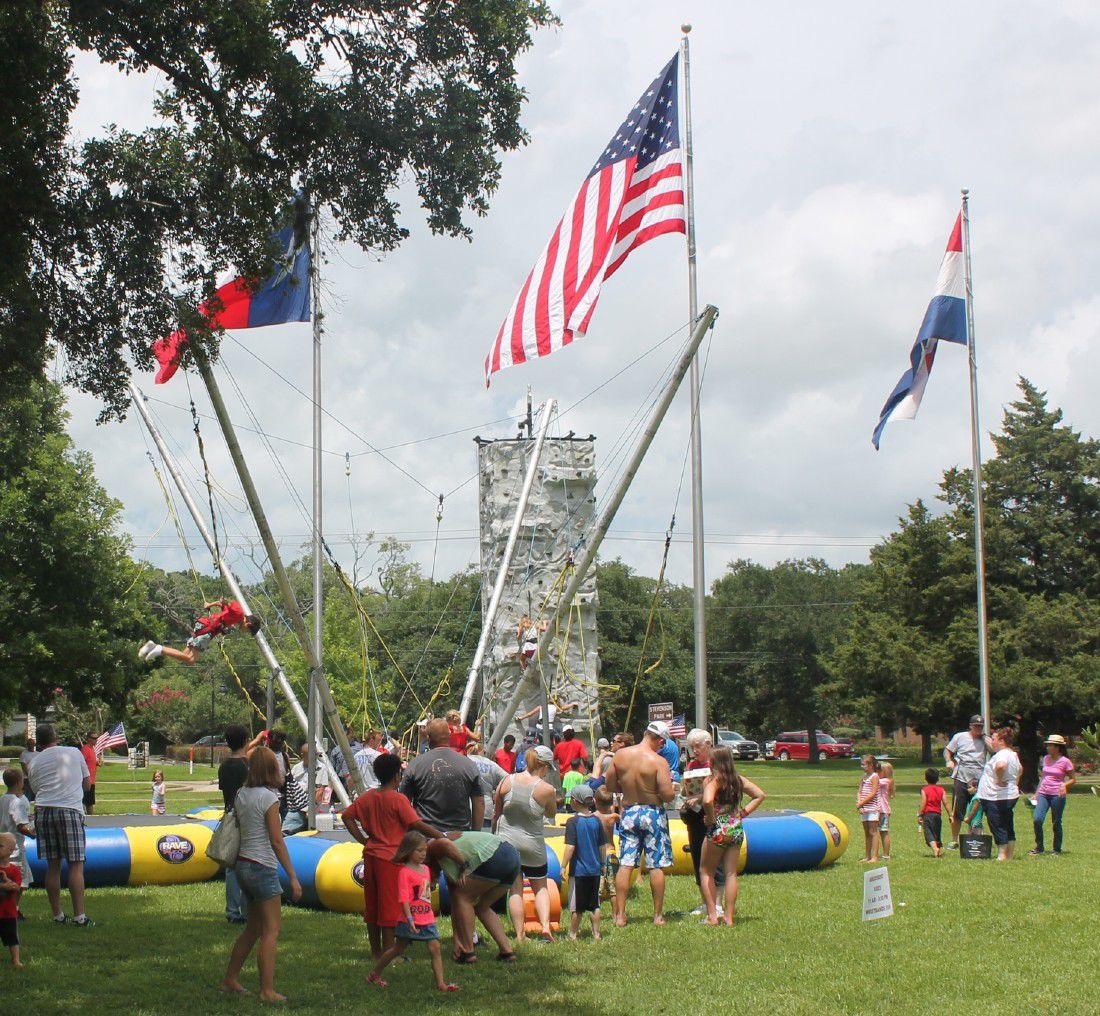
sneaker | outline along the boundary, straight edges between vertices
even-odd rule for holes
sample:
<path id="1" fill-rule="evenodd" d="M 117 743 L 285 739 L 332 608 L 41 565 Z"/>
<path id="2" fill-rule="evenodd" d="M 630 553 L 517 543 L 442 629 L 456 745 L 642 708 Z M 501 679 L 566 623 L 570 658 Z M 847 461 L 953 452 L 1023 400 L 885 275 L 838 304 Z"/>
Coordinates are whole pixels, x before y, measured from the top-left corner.
<path id="1" fill-rule="evenodd" d="M 145 659 L 147 655 L 156 645 L 155 640 L 149 640 L 138 650 L 138 655 L 139 659 Z"/>
<path id="2" fill-rule="evenodd" d="M 93 921 L 86 916 L 81 919 L 73 919 L 71 923 L 74 927 L 81 928 L 90 928 L 96 926 L 96 922 Z"/>
<path id="3" fill-rule="evenodd" d="M 959 845 L 957 841 L 953 842 L 947 844 L 947 848 L 945 849 L 952 850 L 959 850 Z"/>
<path id="4" fill-rule="evenodd" d="M 1046 851 L 1035 848 L 1028 851 L 1029 856 L 1038 856 L 1043 855 Z"/>
<path id="5" fill-rule="evenodd" d="M 716 913 L 719 918 L 724 918 L 724 909 L 722 905 L 716 905 Z"/>
<path id="6" fill-rule="evenodd" d="M 146 653 L 144 658 L 147 662 L 158 658 L 162 655 L 164 647 L 162 645 L 154 644 Z"/>
<path id="7" fill-rule="evenodd" d="M 61 925 L 65 924 L 69 922 L 69 917 L 63 913 L 53 917 L 52 920 L 55 924 Z"/>

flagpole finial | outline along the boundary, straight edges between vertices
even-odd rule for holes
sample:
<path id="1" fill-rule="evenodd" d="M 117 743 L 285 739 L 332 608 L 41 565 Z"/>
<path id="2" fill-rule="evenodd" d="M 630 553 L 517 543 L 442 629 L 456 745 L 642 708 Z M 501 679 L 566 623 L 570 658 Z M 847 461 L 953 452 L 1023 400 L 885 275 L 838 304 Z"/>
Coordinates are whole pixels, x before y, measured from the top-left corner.
<path id="1" fill-rule="evenodd" d="M 961 188 L 961 194 L 964 199 L 968 198 L 969 194 L 969 188 Z"/>
<path id="2" fill-rule="evenodd" d="M 689 34 L 692 29 L 692 25 L 689 23 L 685 23 L 681 25 L 681 29 L 682 33 L 686 35 Z"/>

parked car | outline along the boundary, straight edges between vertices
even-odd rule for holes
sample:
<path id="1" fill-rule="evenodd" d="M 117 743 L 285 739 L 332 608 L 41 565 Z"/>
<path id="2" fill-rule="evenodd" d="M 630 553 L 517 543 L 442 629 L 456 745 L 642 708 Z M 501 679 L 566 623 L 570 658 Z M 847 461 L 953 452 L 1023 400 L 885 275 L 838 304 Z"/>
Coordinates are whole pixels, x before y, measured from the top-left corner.
<path id="1" fill-rule="evenodd" d="M 764 752 L 763 754 L 765 759 L 771 760 L 775 759 L 775 750 L 776 740 L 767 740 L 764 744 Z"/>
<path id="2" fill-rule="evenodd" d="M 194 742 L 195 747 L 224 747 L 228 744 L 223 737 L 219 735 L 205 735 Z"/>
<path id="3" fill-rule="evenodd" d="M 809 738 L 807 730 L 786 732 L 778 734 L 772 749 L 772 757 L 785 761 L 791 759 L 807 760 L 809 756 Z M 819 731 L 817 735 L 817 758 L 822 761 L 830 759 L 851 758 L 854 753 L 852 744 L 842 744 L 829 735 Z"/>
<path id="4" fill-rule="evenodd" d="M 736 731 L 718 728 L 716 746 L 728 747 L 736 759 L 743 759 L 755 760 L 760 757 L 761 751 L 758 743 L 744 737 Z"/>

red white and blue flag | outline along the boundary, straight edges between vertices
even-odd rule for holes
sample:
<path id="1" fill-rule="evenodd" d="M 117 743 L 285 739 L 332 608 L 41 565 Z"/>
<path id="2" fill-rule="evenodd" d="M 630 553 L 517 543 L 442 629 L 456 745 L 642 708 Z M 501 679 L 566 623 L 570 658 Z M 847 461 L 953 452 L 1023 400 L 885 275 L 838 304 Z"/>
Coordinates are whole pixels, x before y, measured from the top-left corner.
<path id="1" fill-rule="evenodd" d="M 604 281 L 616 271 L 634 248 L 661 234 L 686 231 L 683 160 L 678 128 L 678 55 L 669 62 L 636 103 L 590 171 L 514 301 L 485 362 L 486 385 L 495 372 L 552 353 L 585 334 Z"/>
<path id="2" fill-rule="evenodd" d="M 911 366 L 902 376 L 884 405 L 871 441 L 877 451 L 883 429 L 890 418 L 915 419 L 931 371 L 939 341 L 968 344 L 965 299 L 965 274 L 962 247 L 962 223 L 960 214 L 953 228 L 941 266 L 935 293 L 928 307 L 910 356 Z"/>
<path id="3" fill-rule="evenodd" d="M 120 722 L 99 736 L 94 745 L 94 751 L 97 758 L 101 757 L 106 750 L 120 746 L 126 746 L 128 742 L 123 723 Z"/>
<path id="4" fill-rule="evenodd" d="M 244 277 L 238 277 L 221 286 L 215 293 L 222 309 L 214 310 L 212 304 L 204 303 L 199 309 L 212 325 L 228 330 L 258 327 L 290 322 L 302 322 L 310 320 L 310 254 L 307 231 L 301 222 L 280 230 L 271 237 L 271 244 L 280 252 L 274 271 L 261 282 L 258 288 L 252 288 Z M 188 341 L 186 329 L 181 329 L 154 343 L 152 350 L 161 366 L 155 378 L 156 385 L 166 383 L 176 372 L 182 352 Z"/>
<path id="5" fill-rule="evenodd" d="M 668 725 L 670 734 L 673 738 L 681 738 L 687 735 L 686 714 L 677 714 Z"/>

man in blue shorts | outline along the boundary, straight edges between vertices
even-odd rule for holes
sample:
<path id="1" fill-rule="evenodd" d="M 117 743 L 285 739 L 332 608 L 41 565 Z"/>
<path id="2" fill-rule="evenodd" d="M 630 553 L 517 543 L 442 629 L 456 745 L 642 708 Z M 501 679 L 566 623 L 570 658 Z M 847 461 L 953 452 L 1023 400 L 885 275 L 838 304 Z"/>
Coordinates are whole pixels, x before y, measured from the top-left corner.
<path id="1" fill-rule="evenodd" d="M 674 799 L 675 793 L 668 763 L 658 752 L 672 738 L 667 725 L 659 720 L 648 725 L 640 744 L 618 750 L 605 773 L 607 790 L 622 795 L 619 862 L 614 903 L 614 918 L 617 928 L 627 925 L 626 902 L 633 870 L 638 865 L 643 851 L 649 869 L 655 924 L 664 925 L 663 906 L 665 887 L 665 870 L 673 865 L 672 846 L 665 807 Z"/>

